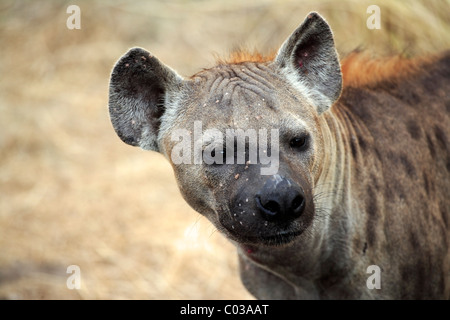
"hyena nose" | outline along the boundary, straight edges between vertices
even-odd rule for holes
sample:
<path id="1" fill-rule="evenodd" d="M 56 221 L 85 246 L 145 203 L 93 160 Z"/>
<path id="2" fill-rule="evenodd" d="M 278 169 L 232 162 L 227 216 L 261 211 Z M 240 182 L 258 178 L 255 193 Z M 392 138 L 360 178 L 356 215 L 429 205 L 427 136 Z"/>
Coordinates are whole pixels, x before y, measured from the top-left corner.
<path id="1" fill-rule="evenodd" d="M 296 219 L 303 213 L 305 206 L 305 196 L 301 188 L 291 181 L 285 178 L 282 178 L 278 175 L 267 180 L 262 189 L 256 194 L 255 198 L 256 204 L 263 218 L 268 221 L 287 222 Z"/>

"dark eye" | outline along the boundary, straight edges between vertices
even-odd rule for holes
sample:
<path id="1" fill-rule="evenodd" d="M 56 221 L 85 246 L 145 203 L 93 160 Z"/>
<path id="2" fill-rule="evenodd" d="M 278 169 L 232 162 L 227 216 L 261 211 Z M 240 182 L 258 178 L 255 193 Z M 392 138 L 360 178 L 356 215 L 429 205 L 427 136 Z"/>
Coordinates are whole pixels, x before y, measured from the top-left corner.
<path id="1" fill-rule="evenodd" d="M 308 144 L 308 136 L 306 135 L 302 136 L 296 137 L 292 139 L 291 139 L 289 143 L 291 147 L 301 151 L 305 150 Z"/>

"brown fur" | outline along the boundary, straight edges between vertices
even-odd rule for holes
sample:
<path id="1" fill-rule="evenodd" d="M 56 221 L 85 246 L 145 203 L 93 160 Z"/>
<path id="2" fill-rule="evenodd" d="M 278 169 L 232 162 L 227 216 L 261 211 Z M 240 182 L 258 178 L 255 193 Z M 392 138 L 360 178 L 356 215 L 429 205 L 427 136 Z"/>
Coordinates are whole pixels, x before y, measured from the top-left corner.
<path id="1" fill-rule="evenodd" d="M 340 60 L 344 86 L 355 87 L 369 85 L 374 85 L 387 79 L 391 80 L 398 80 L 418 72 L 423 71 L 423 66 L 431 63 L 438 58 L 436 55 L 430 55 L 408 58 L 398 55 L 383 57 L 373 57 L 368 53 L 364 51 L 353 51 Z M 225 58 L 217 58 L 217 64 L 238 64 L 248 62 L 262 63 L 273 61 L 277 53 L 273 51 L 267 55 L 256 51 L 251 52 L 240 48 L 239 50 L 231 52 L 229 56 Z"/>
<path id="2" fill-rule="evenodd" d="M 432 63 L 437 57 L 433 55 L 408 59 L 399 55 L 389 57 L 373 58 L 367 53 L 354 51 L 341 60 L 341 66 L 343 77 L 344 86 L 350 86 L 354 87 L 368 85 L 372 85 L 387 79 L 391 80 L 403 78 L 418 72 L 423 71 L 423 66 L 426 64 Z"/>
<path id="3" fill-rule="evenodd" d="M 225 58 L 218 58 L 216 63 L 223 64 L 238 64 L 246 62 L 250 62 L 261 63 L 268 62 L 274 60 L 275 56 L 276 56 L 276 52 L 274 51 L 268 54 L 263 54 L 256 51 L 251 52 L 243 49 L 241 49 L 231 52 L 229 56 Z"/>

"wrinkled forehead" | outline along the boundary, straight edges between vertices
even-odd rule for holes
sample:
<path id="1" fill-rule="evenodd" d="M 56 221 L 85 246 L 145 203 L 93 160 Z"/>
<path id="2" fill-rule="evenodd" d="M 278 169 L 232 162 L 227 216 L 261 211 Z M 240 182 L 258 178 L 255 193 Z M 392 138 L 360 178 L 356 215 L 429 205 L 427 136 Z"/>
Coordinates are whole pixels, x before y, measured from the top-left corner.
<path id="1" fill-rule="evenodd" d="M 232 65 L 222 65 L 200 72 L 192 78 L 190 94 L 188 98 L 189 117 L 201 122 L 206 126 L 220 129 L 231 128 L 240 128 L 245 129 L 250 125 L 256 129 L 263 127 L 279 127 L 281 121 L 289 111 L 289 105 L 296 105 L 301 108 L 302 103 L 300 98 L 290 91 L 288 87 L 273 68 L 269 64 L 253 63 L 245 63 Z"/>
<path id="2" fill-rule="evenodd" d="M 246 129 L 250 126 L 255 129 L 280 127 L 287 118 L 296 118 L 300 119 L 307 116 L 306 104 L 302 97 L 290 87 L 280 75 L 277 70 L 268 63 L 240 63 L 242 64 L 222 65 L 200 72 L 192 77 L 191 85 L 187 99 L 188 109 L 186 113 L 188 122 L 201 121 L 204 127 L 208 128 L 212 127 L 221 130 L 228 128 L 237 128 Z"/>

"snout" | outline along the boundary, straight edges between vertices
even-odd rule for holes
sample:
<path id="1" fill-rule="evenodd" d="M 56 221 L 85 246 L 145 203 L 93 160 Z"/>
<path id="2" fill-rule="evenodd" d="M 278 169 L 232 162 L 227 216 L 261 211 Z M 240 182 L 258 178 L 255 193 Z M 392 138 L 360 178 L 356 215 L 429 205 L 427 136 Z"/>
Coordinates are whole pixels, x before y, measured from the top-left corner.
<path id="1" fill-rule="evenodd" d="M 290 243 L 304 232 L 312 222 L 314 215 L 314 205 L 310 191 L 302 185 L 302 181 L 296 183 L 288 177 L 277 174 L 269 177 L 261 177 L 245 184 L 231 197 L 229 204 L 229 212 L 218 216 L 221 227 L 229 237 L 240 243 L 250 244 L 279 245 Z"/>
<path id="2" fill-rule="evenodd" d="M 305 195 L 302 189 L 298 185 L 286 178 L 276 175 L 266 181 L 264 185 L 255 197 L 255 203 L 260 214 L 266 221 L 285 223 L 296 219 L 300 217 L 304 211 L 305 207 Z"/>

